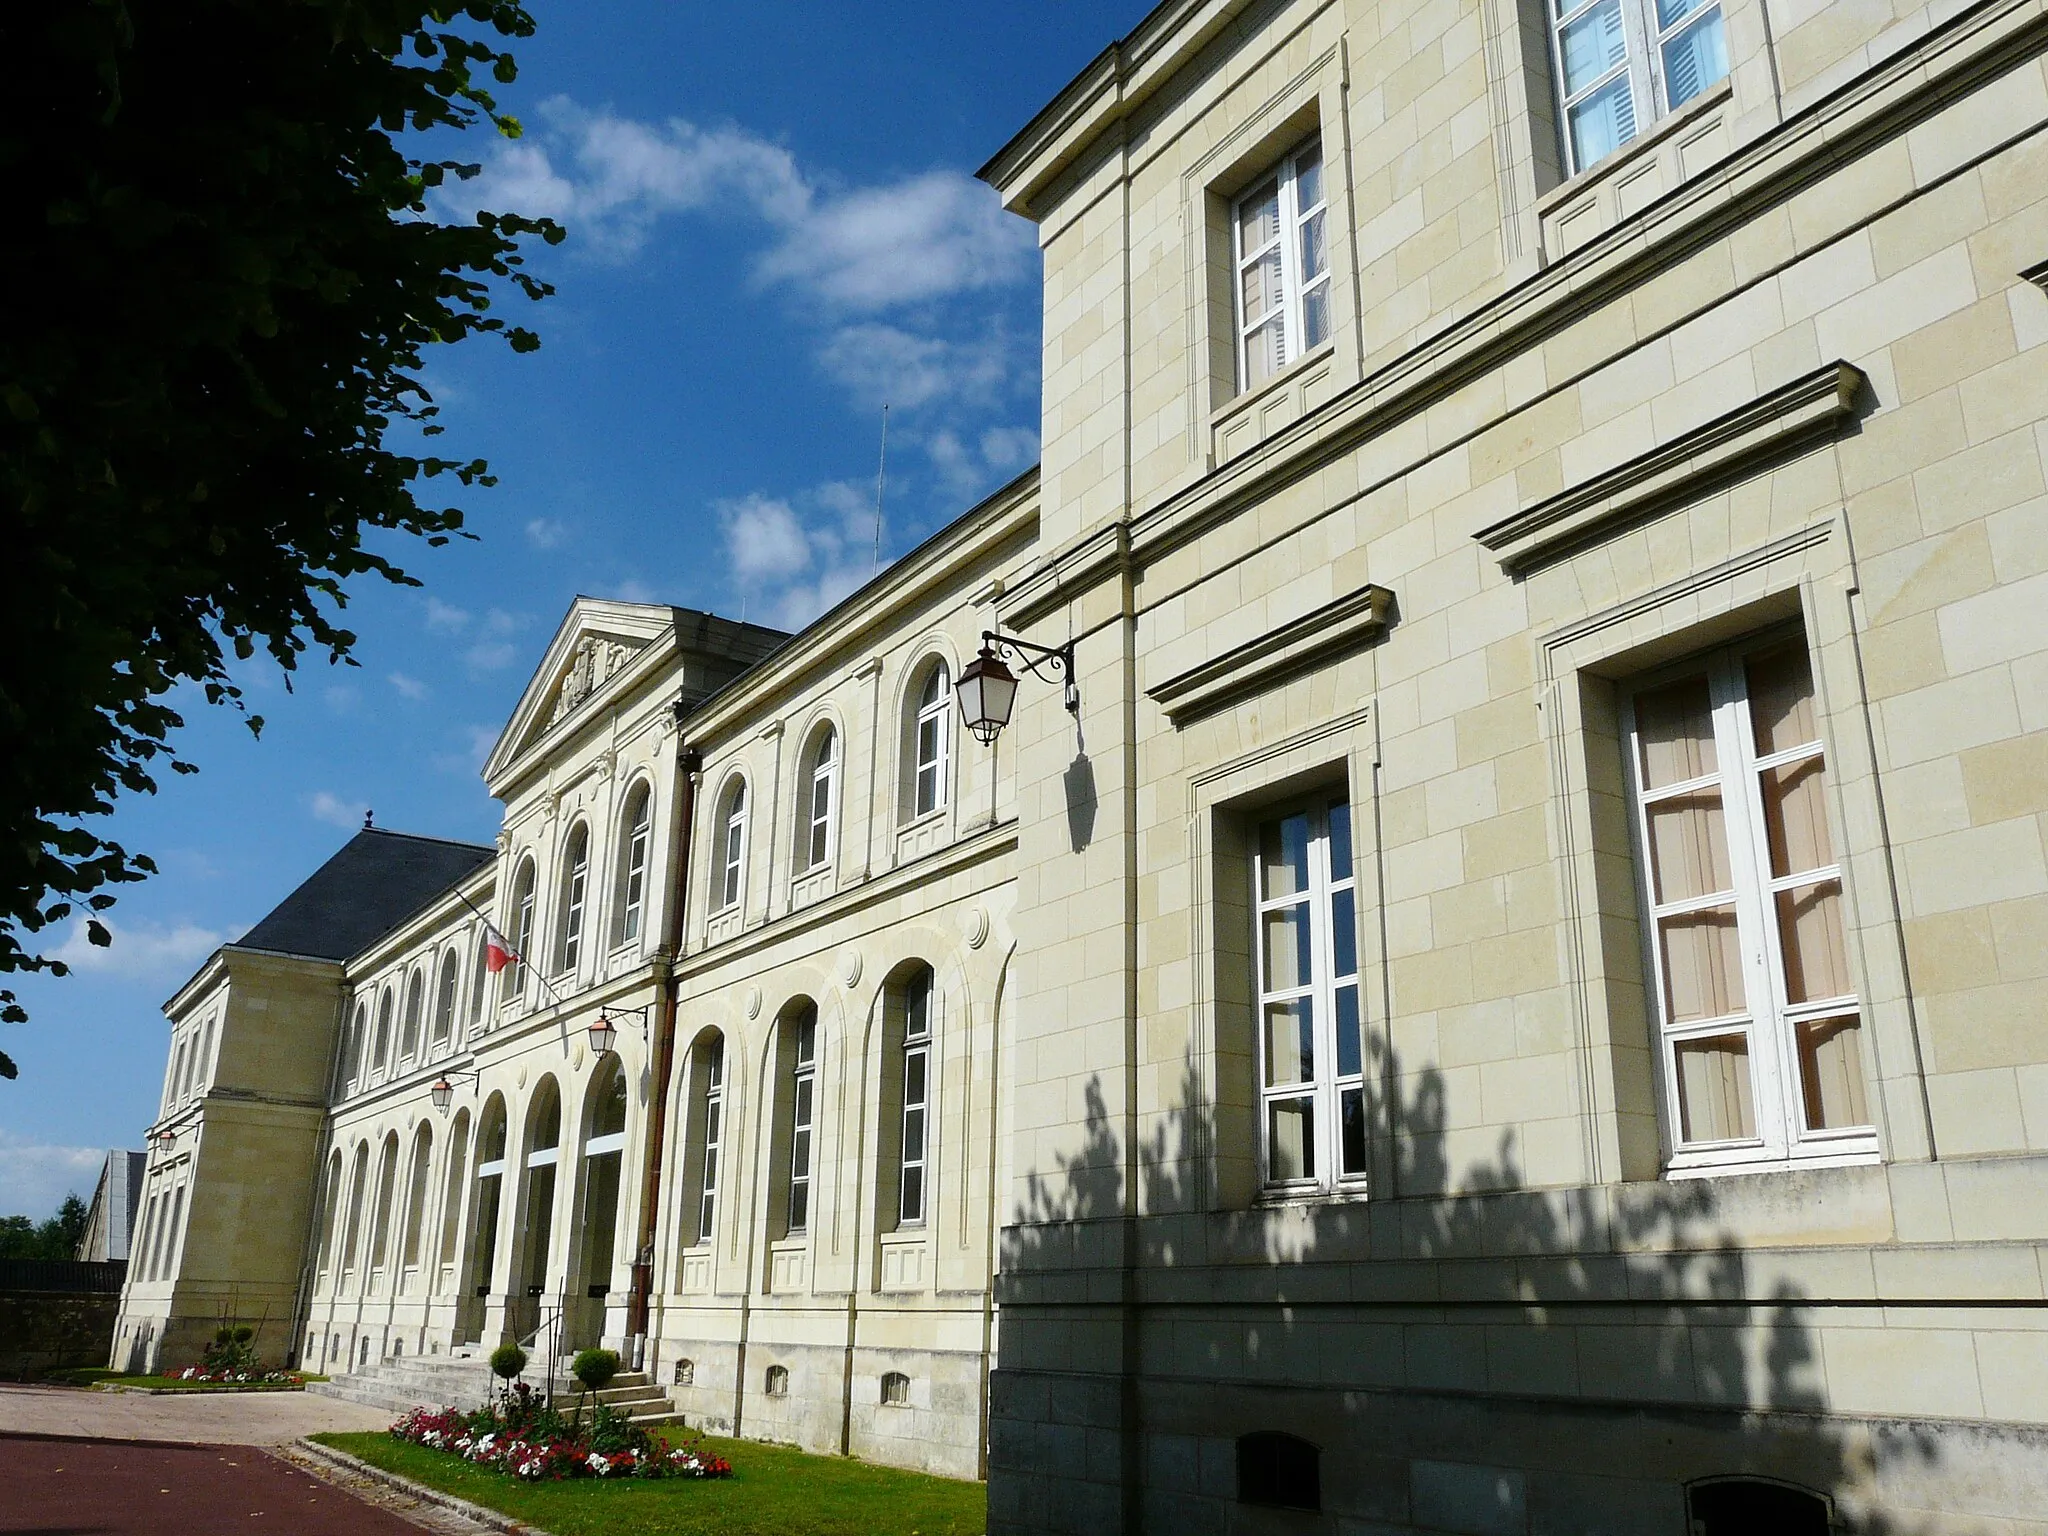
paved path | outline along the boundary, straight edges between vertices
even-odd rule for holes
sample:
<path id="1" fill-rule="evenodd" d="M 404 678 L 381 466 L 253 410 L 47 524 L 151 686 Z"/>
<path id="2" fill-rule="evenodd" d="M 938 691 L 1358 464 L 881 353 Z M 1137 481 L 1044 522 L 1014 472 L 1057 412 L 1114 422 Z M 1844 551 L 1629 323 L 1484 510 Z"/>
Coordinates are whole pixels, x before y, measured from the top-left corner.
<path id="1" fill-rule="evenodd" d="M 421 1536 L 421 1527 L 393 1511 L 370 1504 L 254 1446 L 211 1446 L 0 1434 L 0 1532 L 31 1536 L 258 1536 Z"/>
<path id="2" fill-rule="evenodd" d="M 0 1434 L 32 1434 L 225 1445 L 278 1445 L 315 1432 L 387 1429 L 396 1414 L 301 1392 L 151 1395 L 73 1388 L 0 1386 Z"/>

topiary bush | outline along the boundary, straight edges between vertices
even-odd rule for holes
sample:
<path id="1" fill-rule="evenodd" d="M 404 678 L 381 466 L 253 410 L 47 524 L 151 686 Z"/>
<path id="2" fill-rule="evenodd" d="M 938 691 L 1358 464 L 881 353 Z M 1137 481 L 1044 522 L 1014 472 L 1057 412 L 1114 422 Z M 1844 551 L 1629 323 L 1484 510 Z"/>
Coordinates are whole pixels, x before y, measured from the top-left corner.
<path id="1" fill-rule="evenodd" d="M 490 1367 L 494 1375 L 508 1382 L 521 1375 L 528 1362 L 528 1356 L 525 1350 L 515 1343 L 507 1342 L 493 1351 L 489 1360 Z"/>
<path id="2" fill-rule="evenodd" d="M 572 1374 L 589 1392 L 602 1391 L 616 1375 L 620 1367 L 620 1357 L 615 1351 L 599 1348 L 589 1348 L 581 1351 L 574 1357 L 571 1367 Z"/>

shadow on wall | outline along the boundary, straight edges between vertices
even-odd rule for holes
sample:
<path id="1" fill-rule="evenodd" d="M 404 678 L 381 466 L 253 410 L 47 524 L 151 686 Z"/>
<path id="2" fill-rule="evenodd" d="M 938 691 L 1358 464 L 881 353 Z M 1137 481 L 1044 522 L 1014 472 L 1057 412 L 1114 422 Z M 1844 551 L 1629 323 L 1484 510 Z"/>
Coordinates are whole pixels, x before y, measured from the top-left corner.
<path id="1" fill-rule="evenodd" d="M 1121 1141 L 1096 1078 L 1088 1082 L 1082 1147 L 1028 1180 L 1026 1205 L 1005 1233 L 998 1293 L 1003 1307 L 991 1436 L 991 1531 L 1335 1532 L 1412 1530 L 1481 1533 L 1668 1533 L 1672 1536 L 1822 1536 L 1838 1530 L 1899 1536 L 1932 1528 L 1907 1511 L 1878 1509 L 1880 1485 L 1930 1478 L 1942 1454 L 1931 1426 L 1828 1420 L 1812 1302 L 1717 1224 L 1711 1181 L 1527 1190 L 1510 1136 L 1454 1178 L 1446 1156 L 1446 1080 L 1433 1068 L 1408 1077 L 1383 1050 L 1377 1081 L 1414 1087 L 1382 1099 L 1369 1134 L 1389 1150 L 1395 1189 L 1453 1193 L 1223 1212 L 1208 1189 L 1216 1121 L 1191 1063 L 1182 1076 L 1179 1108 L 1140 1144 L 1135 1182 L 1141 1216 L 1127 1219 Z M 1949 1469 L 1946 1487 L 1966 1486 L 1967 1472 Z"/>

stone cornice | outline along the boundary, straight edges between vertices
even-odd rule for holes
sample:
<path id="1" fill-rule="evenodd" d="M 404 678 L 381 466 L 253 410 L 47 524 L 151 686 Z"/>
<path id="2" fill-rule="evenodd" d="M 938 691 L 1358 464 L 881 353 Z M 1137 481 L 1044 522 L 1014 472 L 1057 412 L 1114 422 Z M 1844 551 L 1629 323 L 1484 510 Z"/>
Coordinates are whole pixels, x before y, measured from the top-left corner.
<path id="1" fill-rule="evenodd" d="M 1649 517 L 1683 499 L 1793 453 L 1851 420 L 1866 379 L 1860 368 L 1838 360 L 1768 392 L 1749 403 L 1672 438 L 1654 448 L 1478 531 L 1472 537 L 1494 554 L 1502 568 L 1514 574 Z"/>
<path id="2" fill-rule="evenodd" d="M 1386 588 L 1370 584 L 1145 690 L 1177 727 L 1217 710 L 1238 699 L 1357 651 L 1384 632 L 1395 594 Z"/>

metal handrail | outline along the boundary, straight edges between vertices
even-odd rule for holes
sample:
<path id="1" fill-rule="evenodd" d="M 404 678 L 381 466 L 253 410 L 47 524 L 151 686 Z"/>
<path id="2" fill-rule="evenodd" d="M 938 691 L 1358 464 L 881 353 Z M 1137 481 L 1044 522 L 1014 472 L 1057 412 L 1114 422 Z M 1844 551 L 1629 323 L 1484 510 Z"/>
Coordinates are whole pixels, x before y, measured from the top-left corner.
<path id="1" fill-rule="evenodd" d="M 546 1403 L 552 1409 L 561 1332 L 567 1303 L 559 1300 L 552 1308 L 542 1300 L 539 1319 L 532 1332 L 523 1339 L 515 1338 L 515 1342 L 530 1355 L 538 1351 L 540 1335 L 545 1331 L 548 1336 L 548 1362 L 546 1374 Z"/>

